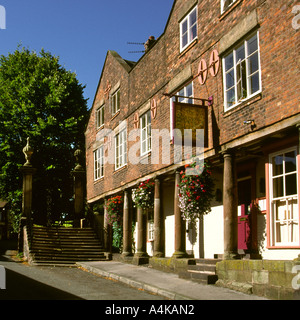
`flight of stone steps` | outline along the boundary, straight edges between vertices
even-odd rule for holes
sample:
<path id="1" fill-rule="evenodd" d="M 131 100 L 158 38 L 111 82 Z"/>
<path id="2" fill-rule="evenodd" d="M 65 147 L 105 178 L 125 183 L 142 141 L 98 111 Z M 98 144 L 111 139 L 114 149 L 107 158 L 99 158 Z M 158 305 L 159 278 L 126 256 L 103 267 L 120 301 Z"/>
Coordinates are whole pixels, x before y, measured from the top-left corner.
<path id="1" fill-rule="evenodd" d="M 76 262 L 85 261 L 100 261 L 107 260 L 101 243 L 91 228 L 75 228 L 53 227 L 40 227 L 34 226 L 32 229 L 29 263 L 33 265 L 47 265 L 68 266 L 75 265 Z"/>

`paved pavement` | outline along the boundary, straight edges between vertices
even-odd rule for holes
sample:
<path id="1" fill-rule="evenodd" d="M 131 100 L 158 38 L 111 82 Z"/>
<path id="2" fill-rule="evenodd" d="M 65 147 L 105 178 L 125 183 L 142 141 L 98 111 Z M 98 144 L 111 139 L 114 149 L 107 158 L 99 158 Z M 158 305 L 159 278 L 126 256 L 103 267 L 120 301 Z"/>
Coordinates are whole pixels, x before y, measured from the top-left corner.
<path id="1" fill-rule="evenodd" d="M 156 295 L 155 299 L 162 297 L 162 299 L 179 300 L 267 300 L 263 298 L 253 295 L 249 295 L 245 294 L 225 288 L 221 288 L 213 285 L 203 285 L 189 280 L 181 279 L 176 274 L 163 272 L 144 266 L 137 266 L 130 264 L 118 262 L 118 261 L 111 261 L 89 262 L 83 262 L 77 263 L 78 267 L 90 273 L 122 283 L 134 288 Z M 6 255 L 12 257 L 16 252 L 14 246 L 11 248 L 5 244 L 6 249 L 2 250 L 0 245 L 0 256 L 6 251 Z M 52 279 L 52 275 L 48 275 L 47 267 L 40 271 L 39 280 L 46 278 Z M 69 282 L 72 283 L 70 279 L 82 276 L 76 274 L 76 267 L 74 271 L 70 270 Z M 31 268 L 31 273 L 38 268 L 27 266 L 29 271 Z M 91 280 L 91 283 L 96 282 Z M 13 270 L 18 272 L 20 270 Z M 95 295 L 97 290 L 95 288 Z"/>
<path id="2" fill-rule="evenodd" d="M 121 282 L 137 289 L 149 292 L 171 300 L 267 300 L 263 298 L 253 295 L 248 295 L 225 288 L 221 288 L 213 285 L 203 285 L 189 280 L 181 279 L 176 274 L 163 272 L 144 266 L 139 266 L 113 261 L 105 261 L 101 262 L 81 262 L 76 264 L 87 271 L 112 280 Z"/>

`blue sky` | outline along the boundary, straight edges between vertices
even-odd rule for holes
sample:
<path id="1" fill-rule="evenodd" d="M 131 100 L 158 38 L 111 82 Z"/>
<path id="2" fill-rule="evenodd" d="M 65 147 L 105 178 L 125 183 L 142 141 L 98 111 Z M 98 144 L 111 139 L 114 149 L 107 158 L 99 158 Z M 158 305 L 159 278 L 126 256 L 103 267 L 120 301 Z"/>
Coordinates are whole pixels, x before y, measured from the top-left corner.
<path id="1" fill-rule="evenodd" d="M 88 107 L 91 107 L 108 49 L 116 51 L 125 59 L 136 61 L 140 58 L 142 54 L 132 54 L 127 51 L 143 50 L 143 46 L 130 45 L 126 42 L 145 42 L 151 34 L 157 38 L 163 33 L 173 4 L 173 0 L 153 0 L 149 1 L 143 0 L 61 0 L 0 0 L 0 5 L 5 7 L 6 13 L 6 30 L 0 30 L 0 54 L 6 55 L 10 52 L 14 52 L 19 44 L 31 50 L 38 52 L 43 48 L 56 56 L 60 56 L 60 62 L 66 69 L 76 73 L 79 82 L 86 86 L 85 93 L 85 98 L 89 98 Z"/>

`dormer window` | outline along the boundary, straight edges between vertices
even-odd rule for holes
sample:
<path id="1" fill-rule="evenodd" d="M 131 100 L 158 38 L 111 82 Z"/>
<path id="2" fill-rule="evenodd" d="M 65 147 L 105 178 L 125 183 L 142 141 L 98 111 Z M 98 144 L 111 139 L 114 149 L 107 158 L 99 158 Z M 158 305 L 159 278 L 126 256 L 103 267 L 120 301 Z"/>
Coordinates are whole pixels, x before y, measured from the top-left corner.
<path id="1" fill-rule="evenodd" d="M 182 51 L 188 47 L 197 37 L 197 5 L 180 23 L 180 51 Z"/>

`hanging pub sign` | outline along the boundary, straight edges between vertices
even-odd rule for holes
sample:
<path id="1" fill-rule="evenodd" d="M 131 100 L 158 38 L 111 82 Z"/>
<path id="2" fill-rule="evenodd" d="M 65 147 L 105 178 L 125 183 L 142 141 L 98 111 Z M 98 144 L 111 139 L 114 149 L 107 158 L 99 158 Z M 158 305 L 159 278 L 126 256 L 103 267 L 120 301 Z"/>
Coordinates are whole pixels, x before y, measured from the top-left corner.
<path id="1" fill-rule="evenodd" d="M 173 143 L 177 144 L 184 143 L 192 144 L 193 146 L 200 145 L 207 147 L 208 139 L 208 113 L 207 106 L 203 105 L 190 104 L 186 103 L 172 102 L 173 124 Z M 197 141 L 197 139 L 204 139 L 204 141 Z"/>

